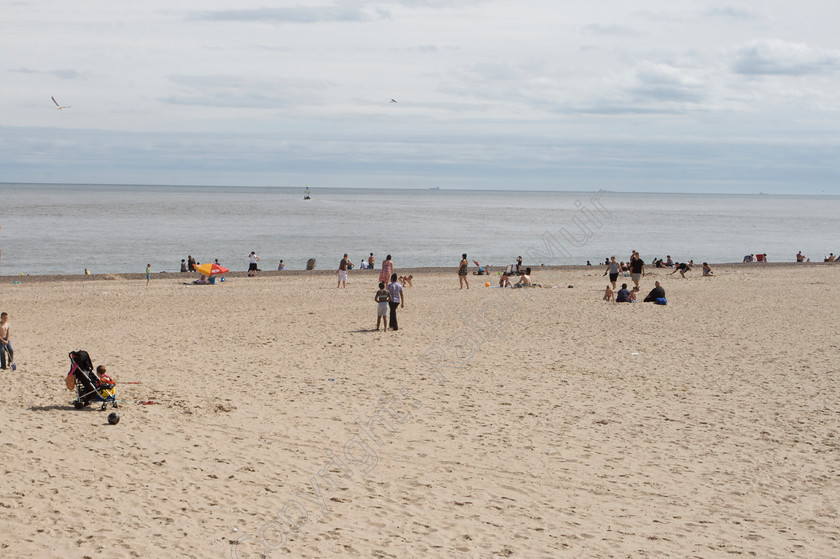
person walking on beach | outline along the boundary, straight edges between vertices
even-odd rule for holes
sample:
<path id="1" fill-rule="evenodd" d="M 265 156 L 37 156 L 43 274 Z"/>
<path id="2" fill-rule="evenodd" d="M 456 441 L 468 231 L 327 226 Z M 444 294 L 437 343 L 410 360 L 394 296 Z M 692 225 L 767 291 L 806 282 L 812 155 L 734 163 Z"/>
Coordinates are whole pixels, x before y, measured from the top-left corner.
<path id="1" fill-rule="evenodd" d="M 10 342 L 10 326 L 8 320 L 8 313 L 4 312 L 0 315 L 0 369 L 7 369 L 6 353 L 8 352 L 8 361 L 13 371 L 16 369 L 14 358 L 13 349 Z"/>
<path id="2" fill-rule="evenodd" d="M 468 264 L 467 253 L 462 254 L 462 259 L 459 265 L 458 272 L 459 281 L 460 285 L 460 289 L 463 289 L 465 283 L 469 290 L 468 275 Z"/>
<path id="3" fill-rule="evenodd" d="M 612 289 L 615 290 L 616 288 L 616 284 L 620 271 L 620 264 L 616 261 L 616 257 L 612 256 L 609 262 L 606 270 L 603 275 L 609 274 L 609 279 L 612 285 Z"/>
<path id="4" fill-rule="evenodd" d="M 635 259 L 631 260 L 630 266 L 631 274 L 631 278 L 634 283 L 638 288 L 640 279 L 645 275 L 644 265 L 645 263 L 641 258 L 638 253 L 634 252 Z"/>
<path id="5" fill-rule="evenodd" d="M 390 325 L 393 330 L 398 330 L 397 316 L 396 311 L 397 307 L 404 307 L 404 299 L 405 297 L 402 285 L 398 281 L 396 274 L 392 274 L 390 278 L 390 282 L 387 287 L 390 297 L 389 305 L 390 309 Z"/>
<path id="6" fill-rule="evenodd" d="M 151 278 L 151 265 L 149 264 L 147 264 L 146 271 L 146 286 L 148 286 Z"/>
<path id="7" fill-rule="evenodd" d="M 346 252 L 340 262 L 338 272 L 338 282 L 337 289 L 342 287 L 346 289 L 346 285 L 348 265 L 349 262 L 347 253 Z"/>
<path id="8" fill-rule="evenodd" d="M 382 269 L 379 278 L 379 282 L 389 282 L 390 278 L 393 273 L 393 264 L 390 253 L 382 264 Z"/>
<path id="9" fill-rule="evenodd" d="M 368 269 L 372 269 L 371 270 L 375 269 L 375 264 L 376 260 L 373 252 L 371 252 L 369 257 L 368 260 Z"/>
<path id="10" fill-rule="evenodd" d="M 379 332 L 379 326 L 381 321 L 384 322 L 383 328 L 383 332 L 387 331 L 388 327 L 388 310 L 390 299 L 389 291 L 385 287 L 385 283 L 380 281 L 378 290 L 376 293 L 374 299 L 378 303 L 377 310 L 377 323 L 376 328 Z"/>
<path id="11" fill-rule="evenodd" d="M 255 276 L 258 270 L 257 263 L 261 260 L 255 253 L 255 251 L 251 251 L 249 258 L 249 262 L 248 277 L 252 277 Z"/>

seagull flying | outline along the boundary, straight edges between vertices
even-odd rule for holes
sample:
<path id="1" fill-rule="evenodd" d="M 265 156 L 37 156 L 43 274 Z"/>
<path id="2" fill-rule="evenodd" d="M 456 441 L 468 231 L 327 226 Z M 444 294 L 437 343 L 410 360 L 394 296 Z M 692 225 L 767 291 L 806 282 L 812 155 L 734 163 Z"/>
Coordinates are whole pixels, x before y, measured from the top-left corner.
<path id="1" fill-rule="evenodd" d="M 397 103 L 397 100 L 396 100 L 392 98 L 391 100 L 390 98 L 390 102 L 393 103 Z"/>
<path id="2" fill-rule="evenodd" d="M 51 98 L 55 104 L 58 110 L 62 110 L 68 108 L 70 108 L 70 106 L 62 106 L 56 101 L 54 97 L 51 97 Z"/>

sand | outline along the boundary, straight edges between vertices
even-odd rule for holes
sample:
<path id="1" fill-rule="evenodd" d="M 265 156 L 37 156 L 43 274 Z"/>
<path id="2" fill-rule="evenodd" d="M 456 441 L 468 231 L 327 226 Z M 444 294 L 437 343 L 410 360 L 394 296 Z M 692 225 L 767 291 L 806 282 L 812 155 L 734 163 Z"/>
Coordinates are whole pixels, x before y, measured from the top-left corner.
<path id="1" fill-rule="evenodd" d="M 334 273 L 268 274 L 257 278 L 231 277 L 225 284 L 208 287 L 185 286 L 183 275 L 156 276 L 148 287 L 138 278 L 2 278 L 0 304 L 10 315 L 18 371 L 8 371 L 0 402 L 0 557 L 299 557 L 303 558 L 556 557 L 836 557 L 840 548 L 840 404 L 836 320 L 840 306 L 832 291 L 840 265 L 716 265 L 716 278 L 702 278 L 697 270 L 684 280 L 653 269 L 642 282 L 645 293 L 660 278 L 670 305 L 605 303 L 602 267 L 536 271 L 534 278 L 548 288 L 524 290 L 484 288 L 482 278 L 470 276 L 472 290 L 459 291 L 455 272 L 414 270 L 398 332 L 374 332 L 376 272 L 351 271 L 347 289 L 337 291 Z M 73 349 L 85 349 L 117 379 L 121 421 L 112 427 L 98 409 L 73 410 L 64 382 Z"/>

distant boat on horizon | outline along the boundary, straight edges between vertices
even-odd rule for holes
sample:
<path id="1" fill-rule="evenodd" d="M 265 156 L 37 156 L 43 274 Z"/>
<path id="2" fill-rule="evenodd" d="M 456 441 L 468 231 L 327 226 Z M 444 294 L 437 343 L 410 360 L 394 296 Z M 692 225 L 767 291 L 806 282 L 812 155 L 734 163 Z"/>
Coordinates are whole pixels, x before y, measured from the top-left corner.
<path id="1" fill-rule="evenodd" d="M 310 190 L 308 186 L 308 184 L 305 189 L 304 196 L 303 200 L 311 200 L 310 194 Z"/>

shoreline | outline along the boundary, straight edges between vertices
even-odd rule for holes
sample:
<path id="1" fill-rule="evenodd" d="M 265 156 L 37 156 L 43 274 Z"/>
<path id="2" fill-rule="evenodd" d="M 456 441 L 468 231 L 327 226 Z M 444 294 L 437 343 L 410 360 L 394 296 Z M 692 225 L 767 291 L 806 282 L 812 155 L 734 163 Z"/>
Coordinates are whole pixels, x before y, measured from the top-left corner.
<path id="1" fill-rule="evenodd" d="M 52 274 L 0 275 L 0 282 L 40 283 L 45 282 L 113 281 L 130 280 L 145 280 L 145 273 L 128 273 L 113 272 L 86 275 L 82 274 Z M 807 263 L 789 262 L 729 262 L 725 263 L 709 263 L 713 269 L 734 267 L 748 269 L 756 267 L 802 267 L 838 264 L 830 262 L 811 262 Z M 258 277 L 268 277 L 329 276 L 337 274 L 337 270 L 317 269 L 313 270 L 260 270 Z M 594 270 L 602 270 L 606 265 L 598 263 L 591 266 L 583 265 L 559 265 L 539 266 L 531 265 L 532 271 L 567 272 Z M 398 275 L 411 274 L 457 273 L 458 266 L 450 267 L 418 267 L 396 268 Z M 177 278 L 197 278 L 200 274 L 196 272 L 154 272 L 151 277 L 153 281 Z M 359 273 L 378 276 L 380 269 L 364 270 L 354 268 L 349 272 L 351 276 Z M 223 275 L 230 278 L 247 278 L 247 270 L 229 272 Z M 502 267 L 490 265 L 490 276 L 497 276 Z M 670 268 L 646 268 L 647 273 L 663 270 L 674 270 Z M 470 266 L 470 278 L 477 267 Z M 699 271 L 699 262 L 695 267 Z"/>

